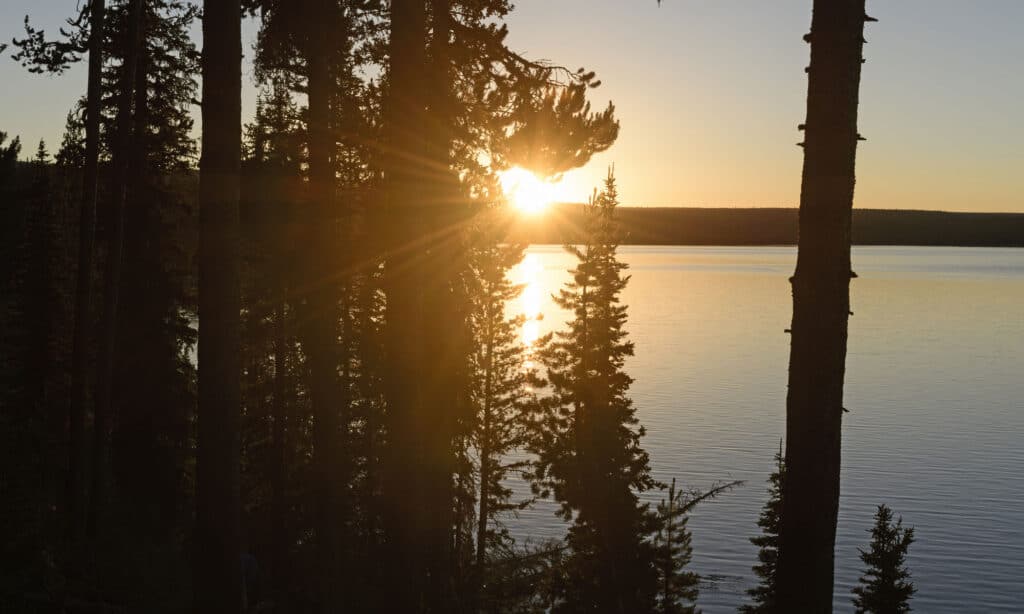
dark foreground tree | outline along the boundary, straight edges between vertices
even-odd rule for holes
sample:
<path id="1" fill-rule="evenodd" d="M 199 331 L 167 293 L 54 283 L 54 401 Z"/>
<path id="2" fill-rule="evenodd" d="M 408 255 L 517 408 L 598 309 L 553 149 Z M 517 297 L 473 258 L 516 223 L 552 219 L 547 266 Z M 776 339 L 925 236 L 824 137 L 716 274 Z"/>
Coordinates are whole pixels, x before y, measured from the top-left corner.
<path id="1" fill-rule="evenodd" d="M 880 505 L 875 516 L 875 524 L 871 531 L 872 538 L 869 551 L 860 550 L 860 558 L 867 566 L 859 580 L 859 585 L 852 590 L 857 614 L 904 614 L 911 611 L 909 603 L 915 591 L 906 562 L 909 546 L 914 542 L 914 528 L 902 528 L 902 517 L 893 521 L 893 512 L 885 505 Z"/>
<path id="2" fill-rule="evenodd" d="M 775 454 L 776 469 L 769 477 L 768 499 L 765 503 L 757 524 L 763 530 L 761 535 L 749 540 L 759 548 L 758 558 L 760 562 L 752 568 L 760 580 L 758 586 L 748 589 L 747 593 L 753 599 L 753 604 L 742 606 L 739 611 L 743 614 L 773 614 L 777 612 L 777 570 L 779 539 L 778 537 L 781 511 L 781 486 L 785 473 L 785 464 L 781 450 Z"/>
<path id="3" fill-rule="evenodd" d="M 686 569 L 692 558 L 692 538 L 687 526 L 689 506 L 686 492 L 676 489 L 676 480 L 673 479 L 666 498 L 657 505 L 657 515 L 660 521 L 660 526 L 654 538 L 656 548 L 655 563 L 658 574 L 658 593 L 655 611 L 661 614 L 693 614 L 697 611 L 695 605 L 698 594 L 699 575 Z"/>
<path id="4" fill-rule="evenodd" d="M 105 0 L 93 0 L 83 6 L 77 18 L 67 20 L 78 31 L 58 41 L 47 41 L 44 31 L 32 29 L 26 17 L 26 39 L 13 41 L 20 51 L 13 57 L 34 73 L 62 73 L 72 63 L 79 61 L 83 52 L 88 52 L 88 76 L 85 109 L 85 152 L 78 234 L 78 256 L 72 345 L 71 380 L 68 421 L 68 457 L 65 499 L 68 541 L 72 548 L 77 548 L 85 527 L 86 416 L 87 412 L 92 312 L 96 210 L 99 186 L 100 131 L 102 94 L 103 44 L 105 28 Z M 87 33 L 83 39 L 79 32 Z"/>
<path id="5" fill-rule="evenodd" d="M 658 584 L 652 546 L 646 539 L 650 518 L 648 507 L 639 502 L 638 494 L 656 485 L 650 475 L 647 455 L 639 443 L 644 430 L 639 426 L 628 390 L 632 380 L 623 370 L 624 360 L 634 352 L 624 327 L 628 311 L 619 298 L 629 279 L 623 272 L 627 265 L 617 259 L 618 233 L 614 215 L 618 201 L 614 177 L 610 172 L 603 189 L 587 207 L 585 244 L 565 247 L 578 259 L 570 282 L 555 298 L 557 304 L 572 315 L 567 331 L 558 333 L 542 355 L 551 385 L 550 405 L 539 420 L 535 444 L 539 459 L 535 477 L 539 495 L 551 493 L 560 504 L 560 516 L 573 522 L 568 534 L 565 579 L 556 590 L 556 611 L 637 612 L 652 610 Z"/>
<path id="6" fill-rule="evenodd" d="M 87 520 L 87 530 L 92 539 L 98 535 L 101 511 L 106 494 L 107 469 L 109 450 L 109 426 L 112 421 L 112 397 L 114 390 L 116 339 L 118 327 L 118 306 L 121 285 L 125 203 L 127 198 L 133 138 L 133 108 L 135 97 L 136 74 L 139 61 L 145 1 L 141 0 L 130 0 L 126 13 L 127 26 L 123 31 L 124 37 L 122 42 L 124 59 L 120 73 L 117 109 L 114 188 L 107 214 L 107 243 L 103 290 L 103 312 L 98 344 L 96 380 L 94 392 L 92 485 Z"/>
<path id="7" fill-rule="evenodd" d="M 796 271 L 792 279 L 793 311 L 786 428 L 786 478 L 783 484 L 783 503 L 778 570 L 778 595 L 780 611 L 812 614 L 831 613 L 834 577 L 834 548 L 839 499 L 841 431 L 849 307 L 851 225 L 857 142 L 857 115 L 865 20 L 865 0 L 815 0 L 811 31 L 805 38 L 811 45 L 804 149 L 805 153 L 799 219 L 799 247 Z"/>
<path id="8" fill-rule="evenodd" d="M 499 244 L 493 233 L 485 230 L 480 238 L 482 244 L 473 250 L 471 261 L 475 283 L 470 321 L 476 345 L 469 362 L 470 382 L 469 399 L 472 411 L 469 434 L 472 449 L 476 450 L 477 498 L 475 569 L 476 590 L 481 591 L 488 582 L 488 563 L 511 545 L 512 540 L 502 522 L 504 517 L 527 505 L 529 501 L 514 501 L 507 480 L 523 471 L 528 465 L 524 459 L 517 459 L 510 454 L 525 447 L 528 434 L 526 413 L 532 404 L 532 390 L 543 385 L 528 361 L 531 351 L 520 338 L 520 329 L 524 323 L 524 316 L 510 318 L 506 316 L 507 305 L 521 294 L 523 288 L 512 283 L 507 272 L 523 258 L 523 246 Z"/>
<path id="9" fill-rule="evenodd" d="M 200 195 L 199 316 L 200 320 L 196 535 L 194 577 L 195 611 L 199 614 L 228 614 L 242 612 L 243 600 L 240 557 L 239 507 L 240 469 L 239 418 L 240 397 L 239 325 L 239 178 L 241 143 L 241 9 L 239 0 L 207 0 L 204 4 L 202 72 L 202 154 L 200 164 Z"/>

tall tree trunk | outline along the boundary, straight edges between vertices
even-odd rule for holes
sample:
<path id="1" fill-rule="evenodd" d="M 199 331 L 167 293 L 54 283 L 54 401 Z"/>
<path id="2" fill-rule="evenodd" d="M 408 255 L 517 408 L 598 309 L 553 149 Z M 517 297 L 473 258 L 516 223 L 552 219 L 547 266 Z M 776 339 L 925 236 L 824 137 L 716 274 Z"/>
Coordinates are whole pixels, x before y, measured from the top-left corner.
<path id="1" fill-rule="evenodd" d="M 337 363 L 335 352 L 337 341 L 337 305 L 338 271 L 328 263 L 336 261 L 334 251 L 337 247 L 337 213 L 334 209 L 335 179 L 332 151 L 334 142 L 330 130 L 332 79 L 331 51 L 339 33 L 325 31 L 325 25 L 331 22 L 332 0 L 315 0 L 310 14 L 308 46 L 306 52 L 309 118 L 309 186 L 311 198 L 308 226 L 311 238 L 308 249 L 306 292 L 308 329 L 305 343 L 311 371 L 310 392 L 313 417 L 313 465 L 315 473 L 315 526 L 319 564 L 321 606 L 322 612 L 335 612 L 340 608 L 340 585 L 344 580 L 340 565 L 341 546 L 338 495 L 343 486 L 339 481 L 340 449 Z"/>
<path id="2" fill-rule="evenodd" d="M 455 526 L 455 478 L 457 461 L 456 434 L 460 412 L 466 409 L 464 344 L 466 308 L 457 281 L 465 260 L 457 177 L 451 168 L 452 116 L 452 75 L 450 42 L 452 13 L 452 0 L 430 0 L 431 28 L 428 71 L 429 81 L 424 89 L 429 107 L 426 124 L 427 180 L 424 192 L 428 198 L 420 236 L 426 241 L 421 256 L 425 270 L 423 278 L 424 365 L 421 371 L 424 381 L 424 435 L 426 451 L 428 530 L 426 569 L 430 577 L 428 603 L 434 611 L 450 611 L 457 607 L 459 562 L 455 557 L 451 534 Z"/>
<path id="3" fill-rule="evenodd" d="M 204 0 L 202 72 L 202 154 L 200 164 L 199 340 L 198 349 L 199 381 L 196 536 L 194 602 L 197 614 L 230 614 L 242 611 L 243 595 L 240 558 L 240 445 L 239 441 L 240 375 L 239 181 L 241 146 L 241 9 L 239 0 Z"/>
<path id="4" fill-rule="evenodd" d="M 76 548 L 82 532 L 84 518 L 85 418 L 87 397 L 89 329 L 91 325 L 92 283 L 98 179 L 99 133 L 103 60 L 102 47 L 105 22 L 105 0 L 93 0 L 91 4 L 88 77 L 85 126 L 86 136 L 84 170 L 79 228 L 78 263 L 73 331 L 71 395 L 69 413 L 69 435 L 67 489 L 67 535 L 71 548 Z"/>
<path id="5" fill-rule="evenodd" d="M 808 36 L 811 45 L 804 162 L 799 221 L 799 248 L 796 272 L 792 280 L 794 305 L 787 410 L 785 474 L 778 571 L 779 612 L 831 613 L 834 576 L 834 548 L 839 499 L 841 428 L 849 304 L 851 225 L 857 141 L 857 116 L 866 0 L 815 0 L 811 32 Z"/>
<path id="6" fill-rule="evenodd" d="M 115 155 L 115 182 L 109 214 L 107 258 L 103 294 L 104 301 L 95 388 L 92 489 L 87 523 L 90 536 L 94 539 L 98 533 L 108 476 L 109 438 L 117 332 L 117 317 L 120 287 L 124 229 L 124 210 L 134 155 L 139 152 L 133 147 L 133 91 L 139 86 L 136 79 L 142 38 L 142 24 L 145 7 L 143 0 L 130 0 L 121 86 L 118 103 L 117 148 Z"/>
<path id="7" fill-rule="evenodd" d="M 405 581 L 406 589 L 392 592 L 390 606 L 391 611 L 414 612 L 421 610 L 425 578 L 422 566 L 425 511 L 421 508 L 426 487 L 423 481 L 423 342 L 422 280 L 427 271 L 420 253 L 424 148 L 422 135 L 425 107 L 423 87 L 426 18 L 424 0 L 393 0 L 391 5 L 390 84 L 386 113 L 386 138 L 384 157 L 387 250 L 384 285 L 386 294 L 385 365 L 385 384 L 387 440 L 382 455 L 382 519 L 386 543 L 384 588 Z"/>

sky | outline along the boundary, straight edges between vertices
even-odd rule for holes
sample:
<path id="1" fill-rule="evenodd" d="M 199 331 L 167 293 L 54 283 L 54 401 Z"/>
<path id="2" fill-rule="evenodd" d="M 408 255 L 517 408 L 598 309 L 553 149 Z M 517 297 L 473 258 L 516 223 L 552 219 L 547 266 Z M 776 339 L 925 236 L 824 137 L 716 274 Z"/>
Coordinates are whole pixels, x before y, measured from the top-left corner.
<path id="1" fill-rule="evenodd" d="M 520 0 L 509 21 L 509 44 L 528 57 L 596 71 L 603 85 L 591 94 L 597 109 L 613 100 L 623 127 L 618 143 L 582 169 L 569 173 L 557 193 L 564 200 L 584 200 L 614 163 L 623 204 L 641 206 L 798 206 L 802 153 L 797 125 L 804 119 L 808 47 L 800 38 L 809 29 L 812 0 L 663 0 L 660 7 L 655 0 Z M 1024 115 L 1017 110 L 1024 98 L 1024 0 L 868 0 L 868 13 L 881 20 L 867 27 L 859 127 L 865 138 L 858 151 L 856 207 L 1024 212 Z M 30 75 L 8 58 L 0 58 L 0 130 L 21 135 L 27 156 L 41 137 L 56 146 L 66 113 L 85 86 L 84 64 L 61 78 Z M 80 0 L 1 0 L 0 5 L 0 41 L 19 35 L 25 13 L 53 32 Z M 254 93 L 250 86 L 244 96 L 245 108 L 252 112 Z"/>

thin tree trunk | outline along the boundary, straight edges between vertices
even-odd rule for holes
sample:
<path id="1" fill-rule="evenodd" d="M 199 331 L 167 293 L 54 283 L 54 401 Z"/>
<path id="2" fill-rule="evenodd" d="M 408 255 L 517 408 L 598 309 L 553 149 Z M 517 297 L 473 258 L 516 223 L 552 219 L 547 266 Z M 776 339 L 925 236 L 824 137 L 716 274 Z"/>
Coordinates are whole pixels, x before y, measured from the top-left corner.
<path id="1" fill-rule="evenodd" d="M 849 302 L 851 226 L 857 140 L 857 114 L 865 16 L 865 0 L 815 0 L 810 40 L 811 45 L 804 162 L 799 224 L 799 248 L 796 272 L 792 279 L 794 307 L 787 407 L 786 452 L 778 570 L 779 611 L 815 614 L 831 612 L 834 577 L 834 549 L 839 497 L 841 429 Z"/>
<path id="2" fill-rule="evenodd" d="M 86 136 L 84 170 L 79 228 L 78 265 L 76 277 L 76 294 L 73 331 L 71 395 L 69 413 L 69 436 L 67 490 L 67 537 L 72 550 L 76 548 L 82 532 L 84 517 L 85 420 L 87 397 L 89 330 L 91 326 L 92 285 L 98 182 L 99 131 L 103 61 L 102 46 L 105 23 L 105 0 L 93 0 L 91 4 L 88 77 L 85 124 Z"/>
<path id="3" fill-rule="evenodd" d="M 476 561 L 476 577 L 477 581 L 476 590 L 478 599 L 482 590 L 486 560 L 486 541 L 489 512 L 489 498 L 490 494 L 489 483 L 491 472 L 491 450 L 488 444 L 491 440 L 491 411 L 493 366 L 493 338 L 494 334 L 491 322 L 493 316 L 488 305 L 487 320 L 487 345 L 485 351 L 485 362 L 484 403 L 481 420 L 480 454 L 479 501 Z"/>
<path id="4" fill-rule="evenodd" d="M 241 9 L 239 0 L 204 0 L 202 72 L 203 78 L 202 123 L 202 155 L 200 163 L 199 342 L 198 348 L 199 382 L 196 537 L 194 600 L 196 614 L 228 614 L 242 612 L 243 596 L 240 557 L 240 448 L 239 439 L 240 407 L 240 366 L 239 179 L 241 144 Z"/>
<path id="5" fill-rule="evenodd" d="M 280 603 L 283 596 L 285 584 L 283 578 L 286 567 L 287 550 L 286 539 L 286 511 L 285 488 L 287 473 L 287 414 L 285 394 L 286 360 L 287 351 L 285 334 L 286 296 L 282 279 L 280 293 L 275 311 L 274 343 L 273 422 L 273 439 L 275 454 L 272 477 L 272 537 L 271 570 L 275 596 L 275 600 Z"/>
<path id="6" fill-rule="evenodd" d="M 106 494 L 106 481 L 108 477 L 109 437 L 116 347 L 117 323 L 124 231 L 124 210 L 133 155 L 137 151 L 133 147 L 133 91 L 138 85 L 136 80 L 142 36 L 142 23 L 145 6 L 143 0 L 130 0 L 124 65 L 118 104 L 118 118 L 115 186 L 109 214 L 108 246 L 104 286 L 104 302 L 95 391 L 92 490 L 87 524 L 90 537 L 96 538 L 99 530 L 100 515 Z"/>
<path id="7" fill-rule="evenodd" d="M 429 107 L 426 122 L 427 183 L 424 187 L 426 198 L 420 238 L 427 241 L 420 256 L 425 270 L 423 278 L 423 358 L 425 362 L 420 372 L 424 379 L 423 433 L 426 446 L 424 469 L 428 472 L 425 508 L 428 512 L 427 555 L 424 568 L 431 579 L 428 585 L 428 606 L 434 611 L 450 611 L 457 607 L 457 564 L 450 533 L 455 525 L 455 476 L 457 468 L 456 432 L 466 390 L 465 363 L 462 359 L 465 309 L 456 281 L 464 258 L 458 206 L 458 180 L 451 168 L 450 152 L 452 139 L 451 62 L 450 44 L 452 0 L 430 0 L 431 31 L 429 64 L 425 73 L 430 77 L 423 90 Z"/>

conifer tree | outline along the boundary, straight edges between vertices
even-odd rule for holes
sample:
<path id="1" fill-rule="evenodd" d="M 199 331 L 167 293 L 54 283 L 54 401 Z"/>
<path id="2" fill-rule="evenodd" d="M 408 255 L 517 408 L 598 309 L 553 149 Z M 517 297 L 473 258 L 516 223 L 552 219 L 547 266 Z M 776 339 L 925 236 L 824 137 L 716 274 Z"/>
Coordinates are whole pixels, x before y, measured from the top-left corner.
<path id="1" fill-rule="evenodd" d="M 7 187 L 8 182 L 13 178 L 17 162 L 17 157 L 21 150 L 20 136 L 16 136 L 7 143 L 7 133 L 0 131 L 0 185 Z"/>
<path id="2" fill-rule="evenodd" d="M 120 72 L 117 96 L 116 157 L 114 184 L 107 213 L 106 252 L 103 291 L 103 305 L 97 357 L 96 383 L 94 392 L 92 485 L 87 516 L 87 530 L 91 538 L 96 538 L 99 529 L 100 516 L 106 496 L 109 429 L 111 414 L 118 322 L 118 305 L 120 296 L 124 237 L 124 212 L 129 180 L 131 145 L 133 141 L 132 119 L 135 96 L 136 74 L 140 53 L 143 18 L 145 7 L 143 0 L 131 0 L 127 9 L 127 23 L 121 41 L 124 59 Z"/>
<path id="3" fill-rule="evenodd" d="M 475 283 L 470 321 L 475 347 L 470 357 L 470 402 L 473 410 L 470 444 L 477 456 L 478 490 L 477 497 L 475 571 L 478 583 L 486 581 L 488 556 L 511 541 L 501 521 L 503 516 L 526 505 L 529 501 L 511 502 L 512 491 L 504 484 L 506 479 L 526 469 L 526 462 L 511 460 L 509 454 L 526 446 L 528 415 L 534 390 L 544 385 L 529 362 L 529 355 L 535 350 L 524 345 L 519 334 L 525 316 L 506 317 L 506 305 L 521 293 L 522 287 L 513 284 L 508 276 L 509 270 L 523 258 L 523 247 L 501 243 L 486 230 L 480 246 L 472 251 L 471 262 Z"/>
<path id="4" fill-rule="evenodd" d="M 303 162 L 299 110 L 288 87 L 279 78 L 264 86 L 259 96 L 254 124 L 247 126 L 247 158 L 243 164 L 242 205 L 243 265 L 243 302 L 246 318 L 243 354 L 248 373 L 243 394 L 245 417 L 243 441 L 250 442 L 243 452 L 248 461 L 242 496 L 254 502 L 251 525 L 270 528 L 261 532 L 250 548 L 270 552 L 261 567 L 265 585 L 276 603 L 283 607 L 290 573 L 291 547 L 297 541 L 292 530 L 298 523 L 288 521 L 287 509 L 295 503 L 295 488 L 288 488 L 288 478 L 300 473 L 295 451 L 304 445 L 302 425 L 304 420 L 297 415 L 296 383 L 303 369 L 294 329 L 295 314 L 290 292 L 294 285 L 291 272 L 295 262 L 293 241 L 298 196 L 301 192 Z M 260 497 L 269 484 L 268 502 Z"/>
<path id="5" fill-rule="evenodd" d="M 697 611 L 695 605 L 698 594 L 699 577 L 696 573 L 685 570 L 692 557 L 691 535 L 687 527 L 688 513 L 690 506 L 685 491 L 676 491 L 676 480 L 673 479 L 668 492 L 668 497 L 659 503 L 656 510 L 658 527 L 654 537 L 655 552 L 655 565 L 658 575 L 658 594 L 655 611 L 660 614 L 693 614 Z"/>
<path id="6" fill-rule="evenodd" d="M 122 500 L 147 503 L 136 508 L 134 516 L 164 532 L 188 513 L 187 492 L 179 476 L 185 471 L 190 447 L 189 426 L 195 406 L 195 368 L 189 356 L 195 348 L 196 334 L 191 324 L 196 312 L 193 264 L 196 250 L 195 205 L 188 191 L 193 190 L 197 147 L 190 110 L 198 91 L 199 54 L 188 33 L 198 17 L 196 6 L 175 0 L 145 0 L 141 17 L 132 102 L 127 119 L 131 138 L 115 158 L 122 157 L 129 176 L 125 183 L 124 234 L 120 299 L 117 314 L 117 343 L 115 416 L 112 438 L 112 465 Z M 128 3 L 112 4 L 110 40 L 124 40 L 130 25 Z M 117 45 L 109 51 L 114 65 L 124 66 L 128 59 Z M 109 72 L 108 87 L 120 87 L 121 73 Z M 167 391 L 156 399 L 152 394 L 154 388 Z M 119 112 L 110 106 L 111 119 Z"/>
<path id="7" fill-rule="evenodd" d="M 871 531 L 872 540 L 868 551 L 860 550 L 860 557 L 866 567 L 859 579 L 859 585 L 853 589 L 853 601 L 857 614 L 904 614 L 911 611 L 909 603 L 916 590 L 910 579 L 911 575 L 906 565 L 906 559 L 910 546 L 914 541 L 914 528 L 902 528 L 902 517 L 895 520 L 892 510 L 885 505 L 880 505 L 875 516 L 875 524 Z"/>
<path id="8" fill-rule="evenodd" d="M 777 612 L 776 593 L 776 569 L 778 557 L 779 537 L 779 526 L 781 510 L 781 486 L 786 470 L 781 449 L 775 455 L 776 468 L 769 477 L 768 499 L 763 507 L 757 524 L 763 530 L 761 535 L 749 539 L 759 550 L 758 555 L 759 563 L 752 568 L 759 579 L 759 585 L 746 591 L 754 603 L 740 607 L 740 612 L 744 614 L 773 614 Z"/>
<path id="9" fill-rule="evenodd" d="M 697 505 L 741 485 L 743 481 L 717 482 L 706 490 L 695 489 L 677 490 L 674 478 L 668 490 L 668 498 L 661 501 L 653 512 L 649 514 L 651 541 L 654 548 L 655 564 L 658 586 L 654 612 L 678 614 L 699 614 L 696 603 L 698 597 L 699 575 L 686 569 L 692 558 L 691 534 L 687 526 L 689 515 Z"/>
<path id="10" fill-rule="evenodd" d="M 104 64 L 103 45 L 106 6 L 104 0 L 94 0 L 82 5 L 76 18 L 67 20 L 71 30 L 61 32 L 62 38 L 56 41 L 47 40 L 44 31 L 32 29 L 26 16 L 26 39 L 13 41 L 20 51 L 13 57 L 34 73 L 48 72 L 60 74 L 88 53 L 88 74 L 85 110 L 85 152 L 78 240 L 78 261 L 72 349 L 71 388 L 68 418 L 68 452 L 66 497 L 67 539 L 73 550 L 77 547 L 85 525 L 86 405 L 88 399 L 89 345 L 91 322 L 96 210 L 99 187 L 99 163 L 102 72 Z"/>
<path id="11" fill-rule="evenodd" d="M 649 472 L 647 453 L 639 446 L 643 430 L 635 416 L 635 408 L 627 393 L 632 380 L 623 370 L 624 360 L 634 352 L 624 329 L 628 309 L 620 303 L 620 294 L 630 279 L 622 273 L 628 266 L 617 259 L 618 231 L 614 215 L 618 200 L 614 176 L 610 170 L 603 189 L 586 207 L 584 244 L 565 248 L 578 259 L 570 282 L 555 298 L 556 303 L 572 315 L 567 331 L 559 332 L 542 356 L 551 386 L 546 410 L 539 421 L 534 446 L 538 459 L 533 479 L 540 495 L 551 493 L 560 504 L 560 516 L 573 522 L 567 538 L 568 552 L 566 579 L 558 589 L 558 611 L 648 611 L 653 608 L 657 585 L 652 549 L 646 537 L 649 514 L 637 495 L 656 485 Z"/>

